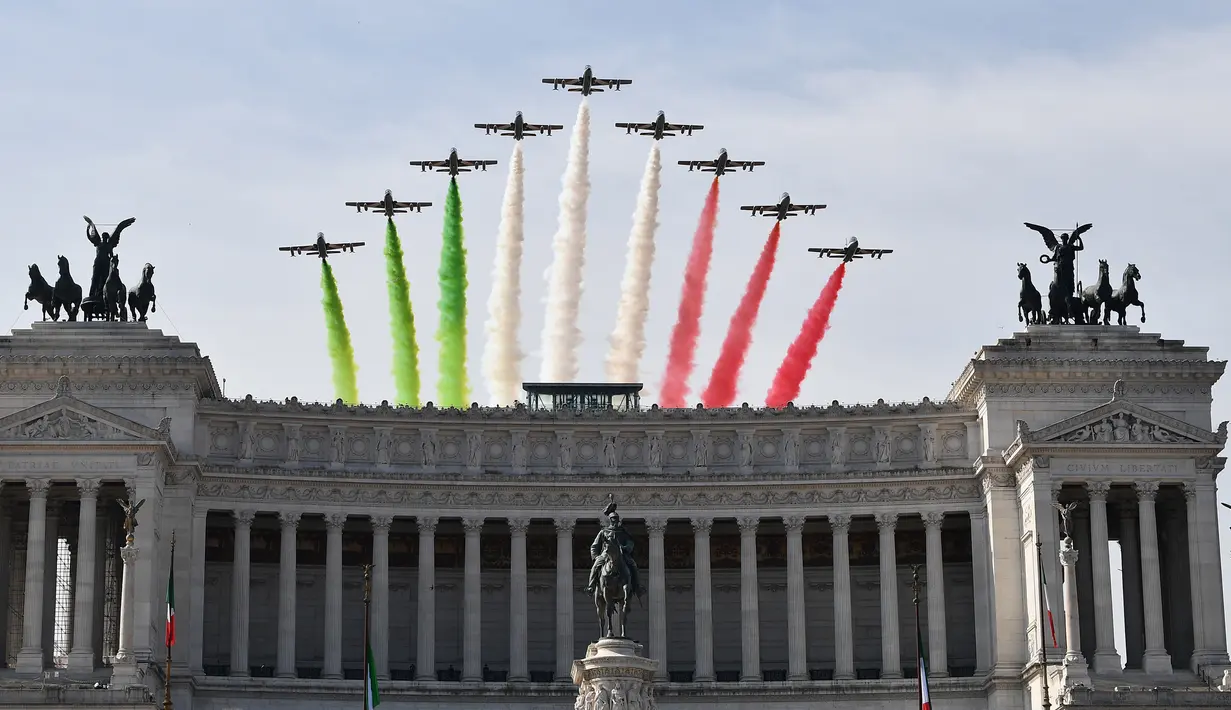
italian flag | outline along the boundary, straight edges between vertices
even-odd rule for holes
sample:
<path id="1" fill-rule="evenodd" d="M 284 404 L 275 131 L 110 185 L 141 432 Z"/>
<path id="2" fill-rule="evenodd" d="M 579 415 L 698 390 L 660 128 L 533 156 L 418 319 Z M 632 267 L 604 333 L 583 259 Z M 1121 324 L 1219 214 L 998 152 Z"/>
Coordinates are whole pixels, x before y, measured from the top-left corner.
<path id="1" fill-rule="evenodd" d="M 1047 583 L 1044 566 L 1040 564 L 1040 572 L 1043 582 L 1043 588 L 1044 602 L 1046 610 L 1047 620 L 1049 626 L 1053 647 L 1058 648 L 1058 642 L 1056 634 L 1053 614 L 1050 605 L 1050 595 L 1047 589 Z"/>
<path id="2" fill-rule="evenodd" d="M 175 619 L 174 596 L 174 558 L 172 553 L 168 578 L 166 596 L 166 613 L 165 644 L 167 648 L 171 648 L 175 642 Z"/>
<path id="3" fill-rule="evenodd" d="M 366 693 L 364 701 L 364 710 L 372 710 L 377 707 L 380 703 L 379 691 L 377 681 L 377 677 L 372 650 L 369 642 L 366 649 L 366 667 L 365 671 L 367 676 Z"/>
<path id="4" fill-rule="evenodd" d="M 931 710 L 930 695 L 927 676 L 922 632 L 917 627 L 917 647 L 918 669 L 918 679 L 920 691 L 920 706 L 921 710 Z"/>

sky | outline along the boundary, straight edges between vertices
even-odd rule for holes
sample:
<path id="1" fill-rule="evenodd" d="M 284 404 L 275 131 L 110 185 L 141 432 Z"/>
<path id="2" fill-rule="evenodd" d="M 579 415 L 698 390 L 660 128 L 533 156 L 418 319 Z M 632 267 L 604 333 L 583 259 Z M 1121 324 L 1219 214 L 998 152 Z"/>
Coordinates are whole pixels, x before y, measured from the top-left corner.
<path id="1" fill-rule="evenodd" d="M 587 63 L 600 75 L 635 79 L 625 91 L 594 96 L 580 379 L 601 381 L 638 185 L 650 142 L 612 127 L 615 121 L 650 121 L 661 108 L 672 121 L 705 124 L 704 132 L 664 141 L 661 206 L 643 378 L 650 401 L 658 391 L 691 238 L 709 181 L 674 162 L 710 158 L 725 146 L 733 158 L 765 160 L 765 168 L 724 178 L 715 250 L 690 401 L 696 401 L 771 221 L 738 214 L 738 205 L 774 203 L 787 190 L 795 201 L 829 204 L 815 216 L 789 220 L 737 399 L 759 406 L 780 361 L 834 262 L 805 258 L 807 246 L 839 246 L 850 236 L 895 254 L 852 267 L 799 402 L 942 399 L 976 348 L 1016 331 L 1017 262 L 1036 265 L 1043 241 L 1021 223 L 1093 223 L 1080 273 L 1087 284 L 1096 277 L 1096 259 L 1108 259 L 1115 282 L 1130 261 L 1139 267 L 1150 332 L 1210 347 L 1214 360 L 1231 354 L 1221 280 L 1231 260 L 1231 205 L 1222 192 L 1231 164 L 1231 4 L 1217 0 L 1126 1 L 978 0 L 812 2 L 708 0 L 616 8 L 593 2 L 346 2 L 270 0 L 259 3 L 118 0 L 107 4 L 51 1 L 0 5 L 0 174 L 0 212 L 7 222 L 0 281 L 11 293 L 0 327 L 23 327 L 39 314 L 16 305 L 32 262 L 53 279 L 56 255 L 66 255 L 87 288 L 92 255 L 81 214 L 105 225 L 136 215 L 117 251 L 130 286 L 146 261 L 154 264 L 159 309 L 150 325 L 201 345 L 233 398 L 333 400 L 315 258 L 289 260 L 276 246 L 311 243 L 319 231 L 336 241 L 366 240 L 368 248 L 332 260 L 355 346 L 360 399 L 371 404 L 394 396 L 379 217 L 355 214 L 343 201 L 378 199 L 387 187 L 400 199 L 432 201 L 436 207 L 400 219 L 421 350 L 425 401 L 436 392 L 436 262 L 446 179 L 409 168 L 407 160 L 444 158 L 453 146 L 465 157 L 500 160 L 495 169 L 461 178 L 469 271 L 469 374 L 475 401 L 487 402 L 480 364 L 504 176 L 513 142 L 473 129 L 474 122 L 506 122 L 520 109 L 529 121 L 573 125 L 578 95 L 551 91 L 540 78 L 577 76 Z M 547 271 L 568 142 L 568 132 L 526 141 L 526 224 L 521 333 L 526 380 L 538 375 Z M 1215 389 L 1214 422 L 1231 418 L 1222 383 Z"/>

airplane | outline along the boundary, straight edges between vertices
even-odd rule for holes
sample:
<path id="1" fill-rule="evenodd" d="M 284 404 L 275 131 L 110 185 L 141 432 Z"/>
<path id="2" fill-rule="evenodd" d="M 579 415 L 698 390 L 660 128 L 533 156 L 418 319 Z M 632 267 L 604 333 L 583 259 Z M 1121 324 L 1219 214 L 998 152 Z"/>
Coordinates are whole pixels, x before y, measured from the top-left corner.
<path id="1" fill-rule="evenodd" d="M 767 216 L 774 216 L 779 222 L 791 216 L 798 216 L 796 212 L 801 211 L 805 215 L 814 215 L 817 209 L 826 209 L 826 205 L 817 204 L 805 205 L 792 204 L 788 193 L 784 192 L 779 203 L 772 205 L 742 206 L 741 210 L 750 211 L 752 216 L 762 215 Z"/>
<path id="2" fill-rule="evenodd" d="M 835 258 L 842 258 L 842 263 L 849 263 L 856 259 L 860 259 L 866 257 L 880 259 L 885 254 L 892 253 L 893 249 L 860 249 L 857 237 L 851 236 L 843 248 L 809 248 L 808 252 L 817 253 L 820 258 L 830 257 Z"/>
<path id="3" fill-rule="evenodd" d="M 553 85 L 553 90 L 558 90 L 560 86 L 577 87 L 566 89 L 570 92 L 579 92 L 588 97 L 591 93 L 604 91 L 604 89 L 595 87 L 614 87 L 614 91 L 619 91 L 621 86 L 631 84 L 633 80 L 625 79 L 602 79 L 594 77 L 590 64 L 586 65 L 583 75 L 577 79 L 565 78 L 543 78 L 542 83 Z"/>
<path id="4" fill-rule="evenodd" d="M 364 246 L 366 242 L 340 243 L 328 243 L 323 234 L 318 232 L 318 236 L 315 243 L 308 245 L 279 247 L 279 251 L 287 251 L 293 257 L 299 254 L 315 252 L 321 260 L 326 260 L 329 254 L 333 254 L 349 252 L 353 253 L 356 247 Z"/>
<path id="5" fill-rule="evenodd" d="M 715 160 L 685 161 L 678 161 L 678 165 L 687 165 L 690 172 L 697 168 L 703 172 L 713 172 L 719 177 L 732 169 L 737 168 L 751 172 L 757 166 L 765 166 L 765 161 L 740 161 L 728 159 L 727 149 L 723 148 Z"/>
<path id="6" fill-rule="evenodd" d="M 692 124 L 673 124 L 666 121 L 664 112 L 660 110 L 654 122 L 650 123 L 627 123 L 619 122 L 614 125 L 619 128 L 627 128 L 627 133 L 631 135 L 634 130 L 638 131 L 641 136 L 652 136 L 656 141 L 668 136 L 675 136 L 674 130 L 682 135 L 692 135 L 693 130 L 702 130 L 705 126 Z"/>
<path id="7" fill-rule="evenodd" d="M 391 191 L 387 189 L 381 201 L 375 202 L 345 202 L 346 206 L 355 207 L 357 212 L 375 210 L 387 217 L 391 218 L 395 214 L 411 212 L 421 212 L 422 207 L 432 206 L 432 202 L 402 202 L 394 201 Z"/>
<path id="8" fill-rule="evenodd" d="M 455 177 L 461 172 L 470 172 L 470 167 L 476 167 L 486 172 L 486 166 L 498 164 L 496 160 L 463 160 L 458 157 L 457 148 L 452 148 L 448 159 L 436 161 L 409 161 L 411 166 L 420 166 L 422 172 L 426 172 L 429 167 L 439 168 L 435 172 L 446 172 Z"/>
<path id="9" fill-rule="evenodd" d="M 507 137 L 512 137 L 519 141 L 526 137 L 531 137 L 537 134 L 545 133 L 550 136 L 553 130 L 563 130 L 563 125 L 543 124 L 533 124 L 524 122 L 522 111 L 518 111 L 512 123 L 504 124 L 474 124 L 476 128 L 485 129 L 485 134 L 490 134 L 494 131 L 509 131 L 498 134 Z"/>

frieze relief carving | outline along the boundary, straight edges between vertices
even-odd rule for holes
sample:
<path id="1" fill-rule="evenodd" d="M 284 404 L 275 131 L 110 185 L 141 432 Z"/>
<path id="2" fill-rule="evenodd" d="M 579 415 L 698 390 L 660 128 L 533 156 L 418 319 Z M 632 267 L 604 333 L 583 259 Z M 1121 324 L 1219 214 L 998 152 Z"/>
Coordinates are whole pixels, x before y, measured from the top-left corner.
<path id="1" fill-rule="evenodd" d="M 1130 414 L 1121 412 L 1090 425 L 1086 425 L 1059 438 L 1064 442 L 1125 443 L 1143 444 L 1156 443 L 1195 443 L 1195 439 L 1185 435 L 1145 421 Z"/>
<path id="2" fill-rule="evenodd" d="M 61 408 L 38 417 L 30 421 L 11 426 L 0 432 L 0 438 L 12 440 L 63 440 L 78 441 L 135 439 L 138 438 L 109 424 L 68 408 Z"/>

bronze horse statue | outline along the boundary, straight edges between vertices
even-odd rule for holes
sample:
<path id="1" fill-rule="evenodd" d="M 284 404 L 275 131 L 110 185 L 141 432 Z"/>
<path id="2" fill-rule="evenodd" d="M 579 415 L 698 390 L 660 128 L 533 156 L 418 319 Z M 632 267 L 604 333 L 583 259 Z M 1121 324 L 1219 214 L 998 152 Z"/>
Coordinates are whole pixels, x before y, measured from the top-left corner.
<path id="1" fill-rule="evenodd" d="M 605 538 L 602 554 L 605 558 L 594 593 L 594 601 L 600 625 L 600 638 L 625 638 L 625 628 L 629 604 L 633 595 L 631 587 L 631 574 L 626 565 L 624 555 L 614 537 L 609 536 Z M 618 624 L 613 623 L 613 617 L 618 620 Z"/>
<path id="2" fill-rule="evenodd" d="M 142 269 L 141 282 L 128 291 L 128 306 L 134 320 L 142 322 L 147 321 L 147 312 L 152 313 L 156 312 L 156 296 L 152 278 L 154 271 L 154 266 L 147 262 Z"/>
<path id="3" fill-rule="evenodd" d="M 55 284 L 53 291 L 54 301 L 54 308 L 57 318 L 61 308 L 66 312 L 68 322 L 76 321 L 82 299 L 82 287 L 74 282 L 70 272 L 68 260 L 61 254 L 58 258 L 59 277 Z"/>
<path id="4" fill-rule="evenodd" d="M 54 292 L 52 286 L 45 280 L 36 264 L 31 264 L 28 270 L 30 282 L 23 304 L 23 310 L 29 310 L 29 301 L 33 300 L 41 304 L 42 314 L 42 320 L 47 321 L 49 316 L 52 321 L 58 320 L 58 313 L 54 303 Z"/>
<path id="5" fill-rule="evenodd" d="M 118 255 L 112 254 L 110 258 L 110 269 L 104 283 L 103 294 L 105 309 L 105 319 L 109 321 L 120 321 L 127 322 L 126 289 L 120 277 L 118 269 L 119 259 Z"/>
<path id="6" fill-rule="evenodd" d="M 1099 280 L 1095 286 L 1088 287 L 1082 290 L 1081 301 L 1082 308 L 1087 311 L 1087 321 L 1091 324 L 1098 324 L 1101 316 L 1102 325 L 1109 325 L 1111 312 L 1110 303 L 1113 293 L 1109 278 L 1109 268 L 1107 260 L 1099 260 Z"/>
<path id="7" fill-rule="evenodd" d="M 1128 307 L 1134 305 L 1139 306 L 1141 310 L 1141 323 L 1147 322 L 1144 304 L 1139 298 L 1135 282 L 1141 279 L 1141 275 L 1135 264 L 1129 263 L 1123 274 L 1122 285 L 1112 294 L 1107 306 L 1109 311 L 1118 314 L 1118 325 L 1126 325 L 1126 312 Z"/>
<path id="8" fill-rule="evenodd" d="M 1030 272 L 1026 264 L 1019 262 L 1017 274 L 1021 284 L 1021 289 L 1019 294 L 1018 315 L 1019 322 L 1024 322 L 1028 325 L 1041 324 L 1044 318 L 1041 295 L 1037 288 L 1033 285 Z"/>

